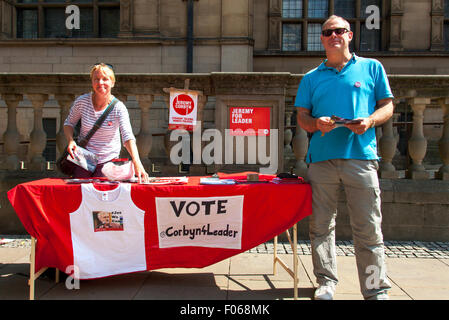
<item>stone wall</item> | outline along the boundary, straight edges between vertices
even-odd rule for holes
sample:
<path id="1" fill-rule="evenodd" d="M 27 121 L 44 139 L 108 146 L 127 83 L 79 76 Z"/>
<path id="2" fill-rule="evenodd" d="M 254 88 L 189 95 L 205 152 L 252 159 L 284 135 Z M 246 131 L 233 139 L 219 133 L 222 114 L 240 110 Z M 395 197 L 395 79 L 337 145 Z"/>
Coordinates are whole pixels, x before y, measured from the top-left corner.
<path id="1" fill-rule="evenodd" d="M 384 240 L 407 241 L 415 240 L 420 241 L 449 241 L 449 181 L 440 181 L 434 180 L 430 181 L 420 180 L 422 181 L 399 179 L 395 180 L 381 179 L 382 217 L 382 227 Z M 345 194 L 342 187 L 339 199 L 338 212 L 336 220 L 336 237 L 340 240 L 352 240 L 352 235 L 349 216 L 347 211 Z M 308 217 L 299 224 L 299 239 L 308 239 Z"/>

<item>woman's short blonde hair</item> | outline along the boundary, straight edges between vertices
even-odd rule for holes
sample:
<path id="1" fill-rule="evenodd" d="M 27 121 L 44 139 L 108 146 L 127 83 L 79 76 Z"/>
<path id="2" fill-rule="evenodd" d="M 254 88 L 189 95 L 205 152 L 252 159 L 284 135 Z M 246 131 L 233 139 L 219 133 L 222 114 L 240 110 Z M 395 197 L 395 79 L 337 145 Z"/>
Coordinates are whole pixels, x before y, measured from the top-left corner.
<path id="1" fill-rule="evenodd" d="M 93 74 L 98 70 L 99 70 L 105 74 L 111 79 L 114 84 L 115 82 L 115 75 L 113 70 L 112 67 L 111 67 L 104 63 L 96 63 L 91 69 L 90 74 L 90 76 L 91 80 L 93 78 Z"/>

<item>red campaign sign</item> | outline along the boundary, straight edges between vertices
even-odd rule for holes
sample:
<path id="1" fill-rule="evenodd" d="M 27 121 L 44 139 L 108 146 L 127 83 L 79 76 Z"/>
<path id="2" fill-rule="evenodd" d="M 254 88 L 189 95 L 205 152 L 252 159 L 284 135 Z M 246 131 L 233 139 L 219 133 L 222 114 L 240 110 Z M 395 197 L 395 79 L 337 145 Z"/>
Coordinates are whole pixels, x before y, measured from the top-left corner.
<path id="1" fill-rule="evenodd" d="M 270 133 L 270 107 L 229 107 L 230 113 L 229 115 L 231 135 L 238 136 L 251 136 L 255 135 L 260 136 L 268 136 Z"/>
<path id="2" fill-rule="evenodd" d="M 194 107 L 194 103 L 193 99 L 189 96 L 185 94 L 180 94 L 173 99 L 173 108 L 176 112 L 176 113 L 180 115 L 184 115 L 184 116 L 189 114 L 193 111 Z"/>
<path id="3" fill-rule="evenodd" d="M 196 125 L 197 110 L 197 94 L 192 93 L 190 94 L 178 91 L 174 91 L 170 93 L 170 101 L 169 124 L 169 130 L 180 129 L 184 129 L 192 132 L 194 126 Z"/>

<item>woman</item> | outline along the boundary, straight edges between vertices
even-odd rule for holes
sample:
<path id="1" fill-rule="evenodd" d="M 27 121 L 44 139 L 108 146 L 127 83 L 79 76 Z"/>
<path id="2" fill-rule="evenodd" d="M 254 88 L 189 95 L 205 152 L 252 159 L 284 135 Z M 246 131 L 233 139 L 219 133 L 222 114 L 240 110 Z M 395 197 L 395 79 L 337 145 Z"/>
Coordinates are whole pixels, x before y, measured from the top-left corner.
<path id="1" fill-rule="evenodd" d="M 126 106 L 120 101 L 115 104 L 114 108 L 104 121 L 101 126 L 90 139 L 86 147 L 87 150 L 95 154 L 98 158 L 98 164 L 94 172 L 92 173 L 78 166 L 74 173 L 74 178 L 99 177 L 104 176 L 101 170 L 104 164 L 119 157 L 121 148 L 120 140 L 120 136 L 125 147 L 131 156 L 135 171 L 139 181 L 148 182 L 148 175 L 141 162 L 130 122 L 129 115 Z M 68 143 L 68 151 L 73 158 L 77 147 L 77 144 L 73 137 L 74 128 L 81 118 L 80 136 L 85 137 L 89 132 L 98 118 L 99 118 L 107 107 L 115 98 L 111 93 L 115 83 L 115 76 L 111 66 L 103 63 L 98 63 L 92 68 L 90 74 L 93 91 L 77 98 L 74 103 L 64 124 L 64 133 Z"/>

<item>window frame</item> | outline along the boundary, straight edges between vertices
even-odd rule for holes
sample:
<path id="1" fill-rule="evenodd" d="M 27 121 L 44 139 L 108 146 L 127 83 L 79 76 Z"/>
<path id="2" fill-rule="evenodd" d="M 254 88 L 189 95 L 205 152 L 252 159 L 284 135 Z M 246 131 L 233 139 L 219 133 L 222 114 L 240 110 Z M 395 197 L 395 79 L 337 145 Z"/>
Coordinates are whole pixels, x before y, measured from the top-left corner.
<path id="1" fill-rule="evenodd" d="M 449 52 L 449 0 L 444 0 L 443 7 L 443 20 L 442 25 L 443 23 L 442 30 L 443 51 Z M 448 12 L 445 11 L 448 10 Z"/>
<path id="2" fill-rule="evenodd" d="M 308 45 L 309 40 L 308 37 L 308 25 L 316 23 L 323 24 L 327 18 L 335 13 L 335 0 L 328 0 L 328 13 L 327 17 L 319 18 L 308 18 L 308 6 L 309 2 L 314 0 L 302 0 L 303 7 L 302 12 L 303 14 L 301 18 L 283 18 L 283 0 L 280 0 L 280 29 L 281 33 L 280 38 L 280 48 L 281 53 L 289 54 L 302 53 L 307 53 L 311 54 L 316 53 L 322 53 L 322 51 L 309 50 Z M 289 51 L 283 50 L 284 45 L 283 42 L 283 29 L 284 24 L 301 24 L 301 38 L 300 51 Z M 353 50 L 356 52 L 360 52 L 361 42 L 361 30 L 367 19 L 361 15 L 361 10 L 362 0 L 355 0 L 355 12 L 356 16 L 351 18 L 345 18 L 350 24 L 354 26 L 353 32 L 354 36 L 352 43 Z M 380 25 L 379 51 L 362 51 L 365 52 L 377 52 L 386 50 L 386 33 L 385 26 L 387 7 L 387 0 L 381 0 Z"/>
<path id="3" fill-rule="evenodd" d="M 76 40 L 83 39 L 112 39 L 110 38 L 105 38 L 101 37 L 100 22 L 100 10 L 106 8 L 119 8 L 119 14 L 120 20 L 122 15 L 120 10 L 121 6 L 121 1 L 114 0 L 106 1 L 93 0 L 90 2 L 78 2 L 75 0 L 63 0 L 53 3 L 49 2 L 45 2 L 45 0 L 37 0 L 37 2 L 27 3 L 19 3 L 18 0 L 8 0 L 8 3 L 13 6 L 13 17 L 12 21 L 13 27 L 13 38 L 19 40 L 37 40 L 48 39 L 46 40 L 55 39 L 72 39 Z M 72 37 L 72 30 L 66 29 L 66 37 L 45 37 L 45 10 L 52 8 L 65 9 L 67 6 L 72 4 L 77 5 L 80 9 L 85 8 L 91 8 L 93 12 L 93 28 L 92 32 L 93 36 L 89 37 Z M 18 32 L 18 18 L 19 10 L 23 9 L 30 9 L 37 10 L 37 38 L 20 38 Z M 119 31 L 114 38 L 118 38 L 120 33 L 120 28 Z M 119 27 L 121 24 L 119 20 Z"/>

